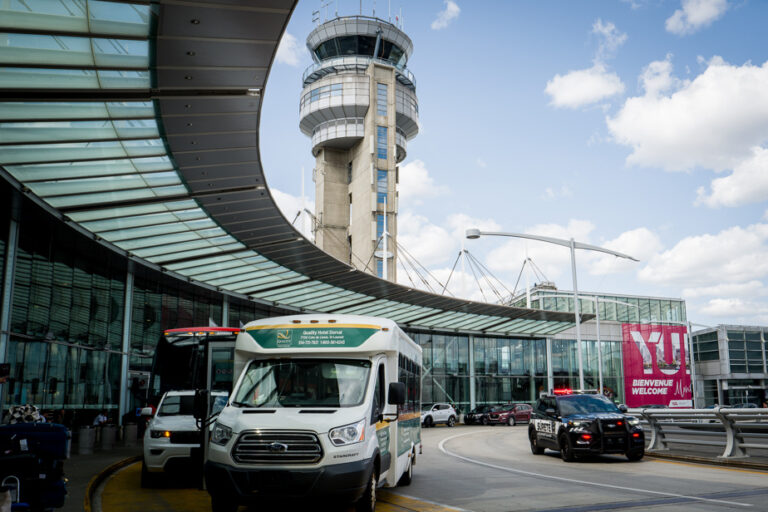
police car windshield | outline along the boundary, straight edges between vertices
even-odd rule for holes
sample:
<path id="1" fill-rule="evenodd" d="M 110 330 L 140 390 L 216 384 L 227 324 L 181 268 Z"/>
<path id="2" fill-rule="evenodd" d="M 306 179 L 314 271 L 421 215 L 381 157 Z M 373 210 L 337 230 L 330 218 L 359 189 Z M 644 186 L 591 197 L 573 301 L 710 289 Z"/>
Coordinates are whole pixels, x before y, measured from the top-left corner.
<path id="1" fill-rule="evenodd" d="M 621 413 L 616 405 L 604 396 L 600 395 L 571 395 L 557 398 L 561 416 L 567 416 L 581 414 L 604 413 Z"/>

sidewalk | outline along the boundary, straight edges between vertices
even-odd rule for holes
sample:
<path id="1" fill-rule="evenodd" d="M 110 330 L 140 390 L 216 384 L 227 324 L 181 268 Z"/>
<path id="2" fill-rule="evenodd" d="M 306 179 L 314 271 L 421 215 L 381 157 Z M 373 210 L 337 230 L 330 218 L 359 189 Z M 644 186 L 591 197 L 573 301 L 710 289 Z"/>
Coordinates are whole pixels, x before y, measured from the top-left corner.
<path id="1" fill-rule="evenodd" d="M 81 455 L 77 454 L 77 445 L 73 445 L 70 456 L 64 463 L 64 470 L 65 476 L 68 480 L 67 487 L 68 495 L 64 507 L 56 510 L 67 512 L 83 512 L 83 506 L 88 485 L 92 478 L 114 463 L 127 458 L 141 455 L 142 451 L 141 443 L 134 447 L 126 448 L 118 444 L 110 450 L 102 450 L 96 449 L 93 454 Z"/>

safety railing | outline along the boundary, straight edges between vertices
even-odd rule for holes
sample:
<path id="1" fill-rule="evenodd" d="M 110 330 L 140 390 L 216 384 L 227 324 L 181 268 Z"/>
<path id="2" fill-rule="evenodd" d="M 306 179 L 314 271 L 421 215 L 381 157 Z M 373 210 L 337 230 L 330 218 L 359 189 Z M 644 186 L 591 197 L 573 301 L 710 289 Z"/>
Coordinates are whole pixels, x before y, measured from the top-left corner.
<path id="1" fill-rule="evenodd" d="M 717 407 L 711 409 L 632 409 L 628 413 L 638 417 L 650 431 L 650 439 L 647 451 L 663 451 L 670 450 L 670 445 L 682 445 L 723 448 L 720 458 L 741 458 L 750 456 L 750 450 L 765 450 L 761 455 L 768 455 L 768 409 L 740 409 Z"/>
<path id="2" fill-rule="evenodd" d="M 346 56 L 327 59 L 312 64 L 304 71 L 302 79 L 304 87 L 327 75 L 344 71 L 364 71 L 372 61 L 374 62 L 395 68 L 396 79 L 402 84 L 410 88 L 415 91 L 416 87 L 416 80 L 414 75 L 411 71 L 404 67 L 397 67 L 394 63 L 387 60 L 365 56 Z"/>

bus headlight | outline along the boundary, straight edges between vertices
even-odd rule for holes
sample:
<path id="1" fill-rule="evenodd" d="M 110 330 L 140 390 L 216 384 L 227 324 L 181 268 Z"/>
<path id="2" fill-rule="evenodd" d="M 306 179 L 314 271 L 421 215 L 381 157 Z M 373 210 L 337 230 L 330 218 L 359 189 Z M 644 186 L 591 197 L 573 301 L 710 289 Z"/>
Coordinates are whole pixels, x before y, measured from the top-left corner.
<path id="1" fill-rule="evenodd" d="M 211 442 L 215 444 L 223 446 L 227 444 L 232 437 L 232 430 L 231 428 L 220 423 L 216 422 L 214 426 L 213 430 L 211 434 Z"/>
<path id="2" fill-rule="evenodd" d="M 365 439 L 365 418 L 356 423 L 334 428 L 329 431 L 329 437 L 332 443 L 336 446 L 340 446 L 352 444 L 360 442 Z"/>

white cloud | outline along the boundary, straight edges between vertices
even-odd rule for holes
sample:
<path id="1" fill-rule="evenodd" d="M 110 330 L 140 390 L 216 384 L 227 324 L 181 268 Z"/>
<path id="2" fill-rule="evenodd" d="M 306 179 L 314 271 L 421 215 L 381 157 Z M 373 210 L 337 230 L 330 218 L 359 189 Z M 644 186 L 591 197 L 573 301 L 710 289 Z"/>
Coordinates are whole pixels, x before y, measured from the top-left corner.
<path id="1" fill-rule="evenodd" d="M 487 265 L 491 270 L 501 272 L 510 272 L 516 275 L 520 270 L 526 258 L 530 257 L 546 276 L 548 280 L 556 281 L 558 277 L 563 276 L 570 279 L 570 253 L 567 247 L 558 247 L 549 243 L 523 239 L 510 239 L 489 253 L 486 259 Z M 531 226 L 524 233 L 563 239 L 573 238 L 581 242 L 589 243 L 589 235 L 594 231 L 595 227 L 590 221 L 574 220 L 569 221 L 567 227 L 556 224 L 543 224 Z M 580 264 L 582 257 L 580 253 L 576 259 Z"/>
<path id="2" fill-rule="evenodd" d="M 646 91 L 645 95 L 628 99 L 615 117 L 606 119 L 607 126 L 615 141 L 633 149 L 626 161 L 630 164 L 645 166 L 657 166 L 670 170 L 689 170 L 699 166 L 717 171 L 732 169 L 753 156 L 757 147 L 768 141 L 768 62 L 759 67 L 748 63 L 741 66 L 730 65 L 717 56 L 709 61 L 705 71 L 691 81 L 678 82 L 670 76 L 671 66 L 664 61 L 651 63 L 644 73 L 642 80 Z M 663 93 L 668 87 L 677 87 L 667 95 Z"/>
<path id="3" fill-rule="evenodd" d="M 681 35 L 691 34 L 710 25 L 722 16 L 728 8 L 728 0 L 682 0 L 681 9 L 676 10 L 671 17 L 666 20 L 665 25 L 667 31 L 674 34 Z"/>
<path id="4" fill-rule="evenodd" d="M 455 257 L 459 246 L 459 239 L 445 228 L 432 223 L 428 218 L 408 211 L 401 211 L 398 216 L 398 243 L 405 247 L 407 251 L 423 265 L 427 266 L 439 264 L 444 264 Z"/>
<path id="5" fill-rule="evenodd" d="M 434 180 L 430 175 L 425 163 L 421 160 L 415 160 L 400 167 L 399 174 L 399 181 L 398 190 L 401 209 L 413 205 L 421 205 L 423 198 L 439 196 L 448 192 L 448 188 L 444 186 L 435 184 Z"/>
<path id="6" fill-rule="evenodd" d="M 562 185 L 559 189 L 548 187 L 545 190 L 541 198 L 548 200 L 552 200 L 565 198 L 574 196 L 572 190 L 566 185 Z"/>
<path id="7" fill-rule="evenodd" d="M 283 63 L 292 66 L 298 66 L 300 63 L 300 52 L 301 50 L 296 38 L 288 32 L 285 32 L 280 42 L 276 55 L 276 61 L 279 63 Z"/>
<path id="8" fill-rule="evenodd" d="M 710 300 L 706 305 L 700 308 L 700 312 L 715 317 L 722 317 L 724 322 L 731 323 L 751 323 L 749 319 L 755 319 L 759 322 L 764 322 L 768 315 L 768 306 L 764 303 L 737 298 L 716 298 Z"/>
<path id="9" fill-rule="evenodd" d="M 606 59 L 614 56 L 615 52 L 627 39 L 627 34 L 619 32 L 614 23 L 610 22 L 604 23 L 598 18 L 593 25 L 592 29 L 592 33 L 600 36 L 602 40 L 598 48 L 595 60 L 601 63 Z"/>
<path id="10" fill-rule="evenodd" d="M 312 233 L 312 221 L 311 217 L 307 216 L 306 212 L 297 219 L 297 215 L 302 209 L 302 205 L 313 214 L 315 213 L 315 202 L 310 198 L 305 198 L 303 203 L 301 198 L 281 191 L 273 187 L 270 187 L 270 192 L 277 205 L 281 212 L 288 221 L 292 222 L 296 219 L 294 227 L 310 240 L 314 240 Z"/>
<path id="11" fill-rule="evenodd" d="M 662 250 L 663 246 L 658 236 L 647 228 L 643 227 L 622 233 L 616 238 L 601 244 L 602 247 L 631 256 L 641 261 L 640 263 L 607 254 L 594 252 L 590 254 L 589 262 L 590 266 L 590 273 L 596 275 L 602 275 L 637 271 L 644 261 L 648 260 Z"/>
<path id="12" fill-rule="evenodd" d="M 432 22 L 431 27 L 434 30 L 438 30 L 446 28 L 450 23 L 450 22 L 458 17 L 461 11 L 458 5 L 452 0 L 444 0 L 445 9 L 439 12 L 436 19 Z"/>
<path id="13" fill-rule="evenodd" d="M 710 207 L 725 206 L 733 207 L 748 203 L 760 202 L 768 200 L 768 149 L 754 147 L 752 157 L 735 166 L 732 173 L 728 176 L 716 179 L 711 182 L 711 192 L 709 195 L 703 186 L 697 190 L 697 204 L 704 204 Z"/>
<path id="14" fill-rule="evenodd" d="M 592 104 L 624 92 L 625 86 L 617 74 L 606 70 L 605 65 L 597 63 L 589 69 L 571 71 L 563 75 L 557 74 L 552 80 L 548 81 L 544 91 L 552 97 L 550 104 L 556 107 L 577 108 Z"/>
<path id="15" fill-rule="evenodd" d="M 684 288 L 682 292 L 682 296 L 687 299 L 695 299 L 703 297 L 720 296 L 755 297 L 768 295 L 768 290 L 764 284 L 758 280 L 752 280 L 741 283 L 726 283 L 700 287 Z"/>
<path id="16" fill-rule="evenodd" d="M 682 84 L 679 80 L 672 76 L 673 67 L 671 61 L 672 56 L 669 53 L 664 61 L 656 61 L 652 62 L 644 69 L 640 79 L 641 84 L 648 97 L 657 97 L 662 93 L 666 92 L 673 88 L 677 88 Z"/>
<path id="17" fill-rule="evenodd" d="M 735 284 L 752 282 L 768 275 L 768 224 L 757 224 L 744 228 L 737 226 L 726 229 L 714 235 L 708 234 L 687 237 L 678 242 L 674 247 L 651 258 L 645 267 L 641 269 L 638 275 L 639 279 L 651 283 L 683 287 L 689 290 L 721 285 L 725 283 Z"/>
<path id="18" fill-rule="evenodd" d="M 546 84 L 545 92 L 552 97 L 550 104 L 556 107 L 577 108 L 592 104 L 624 92 L 625 86 L 617 74 L 608 70 L 605 64 L 605 60 L 614 56 L 615 52 L 627 40 L 627 34 L 619 32 L 612 22 L 603 23 L 602 19 L 597 19 L 593 24 L 592 33 L 597 35 L 601 40 L 596 51 L 592 67 L 587 69 L 573 70 L 563 75 L 558 74 Z"/>

